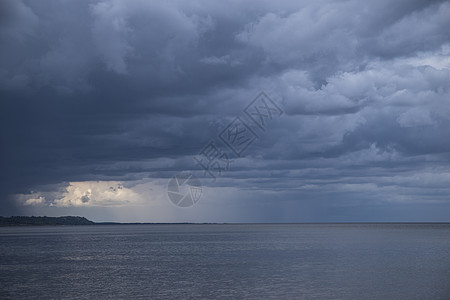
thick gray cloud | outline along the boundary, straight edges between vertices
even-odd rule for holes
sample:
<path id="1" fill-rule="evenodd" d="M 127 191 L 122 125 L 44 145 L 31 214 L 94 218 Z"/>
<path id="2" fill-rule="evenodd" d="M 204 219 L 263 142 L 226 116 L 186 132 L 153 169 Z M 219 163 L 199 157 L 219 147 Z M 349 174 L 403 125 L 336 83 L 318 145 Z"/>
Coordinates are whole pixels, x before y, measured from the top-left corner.
<path id="1" fill-rule="evenodd" d="M 450 221 L 450 31 L 450 1 L 379 1 L 372 3 L 361 1 L 231 1 L 226 3 L 206 1 L 30 1 L 4 0 L 0 5 L 0 149 L 1 214 L 55 214 L 79 213 L 95 219 L 144 221 Z M 233 162 L 217 181 L 212 183 L 192 159 L 212 139 L 226 150 L 217 135 L 238 115 L 251 125 L 243 110 L 260 91 L 265 91 L 283 110 L 283 115 L 271 121 L 265 132 L 252 125 L 259 138 L 239 158 L 227 150 Z M 191 170 L 201 177 L 205 188 L 202 200 L 193 208 L 184 211 L 172 206 L 164 193 L 168 178 L 183 170 Z"/>

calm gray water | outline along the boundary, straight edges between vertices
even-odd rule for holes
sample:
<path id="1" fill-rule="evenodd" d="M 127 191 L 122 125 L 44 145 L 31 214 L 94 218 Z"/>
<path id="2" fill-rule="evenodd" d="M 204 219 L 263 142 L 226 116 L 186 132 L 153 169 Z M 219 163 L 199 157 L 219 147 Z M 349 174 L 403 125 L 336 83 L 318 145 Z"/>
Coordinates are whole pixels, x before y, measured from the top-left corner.
<path id="1" fill-rule="evenodd" d="M 0 228 L 0 299 L 267 299 L 450 299 L 450 225 L 387 224 L 317 225 L 296 224 L 276 225 L 116 225 Z"/>

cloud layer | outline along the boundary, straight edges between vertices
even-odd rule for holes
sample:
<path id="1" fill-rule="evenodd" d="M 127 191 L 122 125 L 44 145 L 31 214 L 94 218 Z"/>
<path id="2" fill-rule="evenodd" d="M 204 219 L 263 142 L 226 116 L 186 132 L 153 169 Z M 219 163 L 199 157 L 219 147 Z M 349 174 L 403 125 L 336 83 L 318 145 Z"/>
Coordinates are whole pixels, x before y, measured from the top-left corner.
<path id="1" fill-rule="evenodd" d="M 111 217 L 118 220 L 161 221 L 450 221 L 450 31 L 450 3 L 446 1 L 380 1 L 369 3 L 362 1 L 233 1 L 225 3 L 206 1 L 99 1 L 43 2 L 6 0 L 0 4 L 0 68 L 1 214 L 38 213 L 58 214 L 69 209 L 101 219 Z M 200 176 L 205 189 L 204 196 L 195 207 L 181 211 L 170 203 L 165 192 L 168 179 L 183 169 Z M 213 183 L 193 159 L 212 139 L 233 159 L 229 169 Z M 239 158 L 220 141 L 219 134 L 237 115 L 250 125 L 258 137 Z M 283 109 L 283 115 L 272 120 L 264 132 L 246 116 L 243 110 L 262 90 Z"/>

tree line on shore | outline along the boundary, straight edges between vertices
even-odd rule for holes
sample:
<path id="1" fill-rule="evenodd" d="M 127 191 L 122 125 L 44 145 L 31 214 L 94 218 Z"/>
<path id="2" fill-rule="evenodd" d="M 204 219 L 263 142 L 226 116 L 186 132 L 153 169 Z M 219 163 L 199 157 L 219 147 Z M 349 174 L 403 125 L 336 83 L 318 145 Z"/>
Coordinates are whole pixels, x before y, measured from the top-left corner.
<path id="1" fill-rule="evenodd" d="M 50 217 L 44 216 L 12 216 L 10 217 L 0 217 L 0 226 L 22 226 L 45 225 L 93 225 L 96 223 L 83 217 L 75 216 Z"/>

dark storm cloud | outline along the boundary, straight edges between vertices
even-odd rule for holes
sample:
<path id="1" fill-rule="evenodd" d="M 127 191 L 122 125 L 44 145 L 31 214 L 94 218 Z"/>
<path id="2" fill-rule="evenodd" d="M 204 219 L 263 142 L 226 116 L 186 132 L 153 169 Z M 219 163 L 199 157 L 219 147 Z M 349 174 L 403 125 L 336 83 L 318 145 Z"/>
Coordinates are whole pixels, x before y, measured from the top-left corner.
<path id="1" fill-rule="evenodd" d="M 368 203 L 374 205 L 387 198 L 397 204 L 421 201 L 448 202 L 450 134 L 450 61 L 450 3 L 446 1 L 381 1 L 374 3 L 359 1 L 254 1 L 225 3 L 206 1 L 71 1 L 67 2 L 6 0 L 0 6 L 0 66 L 1 196 L 30 193 L 37 190 L 51 195 L 53 187 L 72 181 L 105 180 L 138 180 L 144 177 L 165 178 L 180 170 L 195 169 L 192 158 L 261 91 L 266 90 L 283 108 L 285 115 L 274 122 L 218 182 L 215 186 L 278 193 L 267 207 L 269 211 L 285 200 L 287 207 L 295 208 L 298 199 L 316 199 L 322 217 L 328 202 L 330 210 L 359 207 L 366 212 Z M 268 195 L 256 194 L 246 200 L 249 204 Z M 14 211 L 12 202 L 4 203 L 2 210 Z"/>

